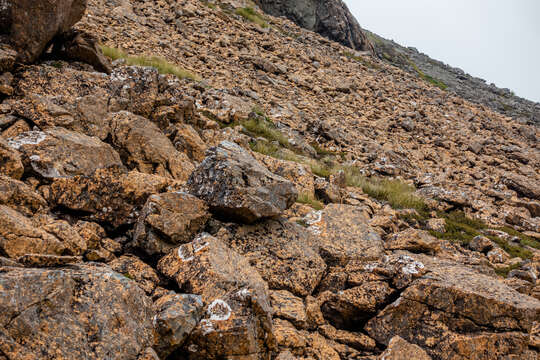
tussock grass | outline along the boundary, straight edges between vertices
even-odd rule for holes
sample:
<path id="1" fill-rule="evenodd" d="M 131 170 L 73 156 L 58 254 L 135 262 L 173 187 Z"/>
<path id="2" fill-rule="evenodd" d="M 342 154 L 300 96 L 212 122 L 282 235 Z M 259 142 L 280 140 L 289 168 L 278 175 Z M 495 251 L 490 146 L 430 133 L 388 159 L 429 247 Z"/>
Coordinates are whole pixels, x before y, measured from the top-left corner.
<path id="1" fill-rule="evenodd" d="M 188 79 L 196 81 L 202 80 L 195 74 L 174 64 L 168 62 L 164 59 L 160 57 L 154 56 L 149 57 L 145 56 L 133 56 L 129 55 L 120 49 L 101 45 L 101 49 L 104 55 L 114 60 L 120 59 L 124 59 L 129 66 L 140 66 L 153 67 L 161 74 L 171 74 L 181 79 Z"/>
<path id="2" fill-rule="evenodd" d="M 257 136 L 263 137 L 271 141 L 276 141 L 283 147 L 287 148 L 291 148 L 287 137 L 277 129 L 275 125 L 265 116 L 259 116 L 256 118 L 250 118 L 240 123 L 248 133 Z"/>
<path id="3" fill-rule="evenodd" d="M 317 210 L 321 210 L 324 208 L 324 204 L 317 199 L 316 197 L 311 194 L 307 193 L 300 193 L 296 202 L 308 205 L 314 209 Z"/>
<path id="4" fill-rule="evenodd" d="M 245 19 L 254 23 L 258 24 L 260 27 L 265 28 L 269 27 L 269 25 L 266 21 L 264 17 L 258 13 L 251 7 L 246 7 L 242 8 L 237 8 L 234 13 L 240 16 L 241 16 Z"/>
<path id="5" fill-rule="evenodd" d="M 366 59 L 361 56 L 357 56 L 355 55 L 351 52 L 344 52 L 343 55 L 360 63 L 369 68 L 376 69 L 381 69 L 381 67 L 380 65 L 370 61 Z"/>

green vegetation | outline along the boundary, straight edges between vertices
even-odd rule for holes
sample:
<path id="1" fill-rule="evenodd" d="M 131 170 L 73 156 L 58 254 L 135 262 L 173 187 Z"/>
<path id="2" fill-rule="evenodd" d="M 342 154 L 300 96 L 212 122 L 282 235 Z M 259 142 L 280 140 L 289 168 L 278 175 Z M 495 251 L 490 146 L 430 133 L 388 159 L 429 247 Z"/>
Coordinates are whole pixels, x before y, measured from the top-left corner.
<path id="1" fill-rule="evenodd" d="M 446 90 L 448 87 L 445 83 L 428 75 L 421 71 L 415 63 L 411 60 L 407 58 L 407 60 L 409 63 L 418 74 L 420 78 L 438 87 L 443 90 Z"/>
<path id="2" fill-rule="evenodd" d="M 101 45 L 101 49 L 104 54 L 105 55 L 113 60 L 124 59 L 127 65 L 145 66 L 155 68 L 161 74 L 171 74 L 181 79 L 190 79 L 196 81 L 202 80 L 198 76 L 187 70 L 170 63 L 161 57 L 153 56 L 149 57 L 143 56 L 130 56 L 120 49 Z"/>
<path id="3" fill-rule="evenodd" d="M 269 26 L 264 17 L 258 13 L 251 7 L 246 7 L 244 8 L 237 8 L 234 13 L 240 16 L 241 16 L 245 19 L 254 23 L 258 24 L 260 27 L 265 28 L 269 27 Z"/>
<path id="4" fill-rule="evenodd" d="M 345 52 L 344 55 L 345 56 L 358 62 L 369 68 L 376 69 L 380 69 L 381 67 L 380 65 L 370 61 L 361 56 L 357 56 L 350 52 Z"/>
<path id="5" fill-rule="evenodd" d="M 265 116 L 259 116 L 255 118 L 251 118 L 240 123 L 248 134 L 263 137 L 271 141 L 277 141 L 281 146 L 286 148 L 290 148 L 291 146 L 286 136 L 281 133 L 269 119 Z"/>
<path id="6" fill-rule="evenodd" d="M 495 270 L 495 271 L 498 275 L 506 278 L 507 277 L 509 272 L 512 270 L 519 268 L 520 268 L 521 264 L 519 263 L 496 269 Z"/>
<path id="7" fill-rule="evenodd" d="M 311 206 L 313 209 L 317 210 L 321 210 L 324 208 L 324 204 L 317 199 L 313 195 L 306 193 L 300 193 L 298 197 L 297 202 Z"/>

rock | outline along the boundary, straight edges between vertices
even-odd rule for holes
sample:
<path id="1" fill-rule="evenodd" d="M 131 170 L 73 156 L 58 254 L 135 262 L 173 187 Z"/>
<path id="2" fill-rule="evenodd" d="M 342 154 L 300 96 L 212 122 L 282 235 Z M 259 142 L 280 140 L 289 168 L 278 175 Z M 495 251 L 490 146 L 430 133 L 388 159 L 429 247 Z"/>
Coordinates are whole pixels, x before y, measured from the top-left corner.
<path id="1" fill-rule="evenodd" d="M 177 124 L 168 130 L 168 135 L 176 149 L 181 152 L 187 155 L 191 160 L 199 162 L 203 161 L 207 147 L 203 140 L 200 138 L 199 134 L 195 131 L 191 125 L 183 124 Z"/>
<path id="2" fill-rule="evenodd" d="M 177 294 L 172 292 L 159 298 L 154 304 L 156 314 L 153 320 L 159 336 L 158 344 L 154 347 L 159 356 L 165 358 L 184 343 L 187 338 L 197 325 L 201 319 L 203 314 L 203 303 L 200 296 L 187 294 Z"/>
<path id="3" fill-rule="evenodd" d="M 160 282 L 160 278 L 154 269 L 136 257 L 124 255 L 114 260 L 107 264 L 111 269 L 133 280 L 144 290 L 147 295 L 151 295 L 155 288 Z"/>
<path id="4" fill-rule="evenodd" d="M 39 211 L 47 208 L 47 204 L 45 200 L 29 186 L 22 182 L 0 174 L 0 204 L 8 206 L 27 216 L 31 216 Z"/>
<path id="5" fill-rule="evenodd" d="M 534 179 L 528 177 L 522 176 L 515 174 L 508 174 L 503 180 L 504 184 L 509 188 L 517 192 L 519 196 L 526 197 L 535 200 L 540 200 L 540 183 Z"/>
<path id="6" fill-rule="evenodd" d="M 255 269 L 251 267 L 247 259 L 230 249 L 221 241 L 207 234 L 202 234 L 192 242 L 182 245 L 161 259 L 158 264 L 158 269 L 167 277 L 175 280 L 180 289 L 201 296 L 205 306 L 205 314 L 185 345 L 189 359 L 218 359 L 224 356 L 244 356 L 261 357 L 274 347 L 271 323 L 271 308 L 266 285 Z"/>
<path id="7" fill-rule="evenodd" d="M 340 188 L 336 185 L 330 182 L 323 178 L 317 177 L 314 184 L 315 192 L 316 197 L 320 199 L 326 203 L 341 203 L 341 197 Z"/>
<path id="8" fill-rule="evenodd" d="M 82 257 L 78 256 L 63 256 L 53 255 L 31 254 L 27 254 L 18 258 L 17 261 L 27 267 L 37 268 L 38 267 L 59 267 L 71 264 L 78 263 L 82 262 Z"/>
<path id="9" fill-rule="evenodd" d="M 61 223 L 46 221 L 43 228 L 40 226 L 39 221 L 35 222 L 12 209 L 4 205 L 0 205 L 0 246 L 1 252 L 11 258 L 17 258 L 26 254 L 71 255 L 80 255 L 86 249 L 80 238 L 58 238 L 55 233 L 56 232 L 62 235 L 62 227 L 67 228 L 69 225 Z"/>
<path id="10" fill-rule="evenodd" d="M 6 73 L 0 74 L 0 95 L 10 96 L 13 95 L 14 90 L 12 86 L 13 79 L 13 75 L 8 72 L 4 72 Z"/>
<path id="11" fill-rule="evenodd" d="M 18 61 L 29 63 L 33 62 L 40 56 L 52 39 L 56 36 L 66 32 L 82 17 L 86 8 L 86 0 L 53 0 L 47 4 L 40 4 L 36 7 L 36 3 L 30 0 L 15 1 L 11 0 L 6 0 L 10 8 L 10 28 L 6 29 L 9 36 L 10 43 L 18 53 Z"/>
<path id="12" fill-rule="evenodd" d="M 479 252 L 486 253 L 491 250 L 495 247 L 495 245 L 492 240 L 484 236 L 479 235 L 475 237 L 474 237 L 468 245 L 471 250 Z"/>
<path id="13" fill-rule="evenodd" d="M 417 360 L 431 360 L 431 358 L 423 349 L 416 345 L 409 343 L 398 336 L 394 336 L 390 341 L 387 348 L 377 359 L 380 360 L 400 360 L 404 359 Z"/>
<path id="14" fill-rule="evenodd" d="M 187 185 L 191 193 L 207 202 L 212 212 L 228 219 L 250 223 L 262 218 L 277 216 L 295 202 L 298 194 L 294 184 L 270 172 L 258 162 L 245 150 L 233 143 L 224 140 L 219 146 L 209 149 L 205 159 L 190 176 Z"/>
<path id="15" fill-rule="evenodd" d="M 309 225 L 308 229 L 313 235 L 317 242 L 313 245 L 318 247 L 320 255 L 330 265 L 338 264 L 341 265 L 346 265 L 349 261 L 357 259 L 376 259 L 383 255 L 383 243 L 380 237 L 368 224 L 368 219 L 360 207 L 340 204 L 329 204 L 322 210 L 314 212 L 305 217 L 305 222 Z"/>
<path id="16" fill-rule="evenodd" d="M 468 359 L 472 357 L 482 359 L 512 355 L 526 358 L 528 337 L 534 323 L 540 315 L 540 301 L 517 292 L 493 277 L 481 274 L 457 263 L 416 255 L 424 262 L 429 273 L 414 282 L 402 293 L 400 297 L 367 323 L 365 328 L 369 335 L 382 344 L 388 344 L 391 338 L 397 335 L 424 348 L 432 356 L 438 358 Z M 412 322 L 415 326 L 409 327 Z"/>
<path id="17" fill-rule="evenodd" d="M 80 359 L 88 356 L 98 359 L 114 359 L 135 358 L 154 342 L 151 301 L 140 288 L 136 286 L 128 279 L 112 271 L 108 267 L 93 265 L 80 265 L 61 269 L 36 269 L 4 268 L 0 276 L 0 307 L 2 311 L 0 318 L 0 325 L 3 329 L 2 342 L 2 353 L 9 358 L 31 359 L 44 358 Z"/>
<path id="18" fill-rule="evenodd" d="M 112 147 L 96 138 L 73 132 L 60 127 L 49 129 L 44 132 L 36 131 L 26 132 L 8 141 L 11 146 L 21 152 L 24 163 L 36 173 L 45 178 L 49 179 L 82 175 L 90 175 L 97 169 L 113 167 L 114 166 L 123 166 L 119 155 Z"/>
<path id="19" fill-rule="evenodd" d="M 370 350 L 372 351 L 376 349 L 376 345 L 375 341 L 366 335 L 362 334 L 362 333 L 339 330 L 330 325 L 324 325 L 319 328 L 319 332 L 328 338 L 337 342 L 345 344 L 355 349 L 360 350 Z"/>
<path id="20" fill-rule="evenodd" d="M 426 231 L 409 228 L 389 237 L 385 243 L 385 248 L 389 250 L 406 250 L 417 253 L 418 252 L 430 253 L 432 254 L 437 253 L 440 249 L 440 241 L 436 238 L 432 236 Z"/>
<path id="21" fill-rule="evenodd" d="M 171 249 L 183 243 L 191 242 L 195 236 L 202 230 L 210 216 L 206 204 L 201 200 L 190 194 L 179 192 L 173 192 L 169 193 L 157 194 L 149 197 L 141 212 L 134 234 L 134 244 L 145 251 L 149 255 L 164 254 L 168 253 Z"/>
<path id="22" fill-rule="evenodd" d="M 109 122 L 111 127 L 112 141 L 113 145 L 117 148 L 126 166 L 131 169 L 136 169 L 143 173 L 154 174 L 167 177 L 171 177 L 178 180 L 186 180 L 194 168 L 186 155 L 177 151 L 169 140 L 160 130 L 155 124 L 144 118 L 125 111 L 109 114 Z"/>
<path id="23" fill-rule="evenodd" d="M 491 250 L 486 255 L 490 262 L 496 264 L 500 264 L 504 263 L 510 259 L 510 255 L 505 251 L 498 247 Z"/>
<path id="24" fill-rule="evenodd" d="M 300 328 L 305 328 L 307 325 L 307 314 L 302 299 L 295 296 L 288 291 L 284 290 L 272 290 L 270 293 L 270 297 L 272 304 L 274 316 L 288 320 Z"/>
<path id="25" fill-rule="evenodd" d="M 441 233 L 445 233 L 446 231 L 446 223 L 445 219 L 441 218 L 435 218 L 427 220 L 426 225 L 426 229 L 429 230 L 435 231 Z"/>
<path id="26" fill-rule="evenodd" d="M 77 124 L 72 113 L 62 106 L 58 105 L 56 98 L 49 96 L 43 96 L 31 93 L 11 104 L 13 114 L 18 117 L 28 120 L 42 130 L 44 130 L 56 127 L 62 127 L 74 131 L 79 131 L 83 128 L 81 124 Z"/>
<path id="27" fill-rule="evenodd" d="M 79 61 L 87 63 L 93 66 L 98 71 L 110 74 L 112 71 L 112 66 L 108 58 L 104 56 L 100 48 L 99 48 L 97 39 L 91 35 L 83 32 L 71 31 L 71 32 L 63 35 L 58 46 L 61 49 L 52 52 L 58 52 L 62 58 L 74 61 Z"/>
<path id="28" fill-rule="evenodd" d="M 150 195 L 164 192 L 171 183 L 169 179 L 154 175 L 144 174 L 134 171 L 126 173 L 118 169 L 101 169 L 89 176 L 76 176 L 72 178 L 63 178 L 55 179 L 49 190 L 48 200 L 50 204 L 75 211 L 85 220 L 104 222 L 115 227 L 136 222 L 140 210 Z"/>
<path id="29" fill-rule="evenodd" d="M 259 0 L 257 1 L 263 10 L 274 16 L 285 16 L 295 22 L 300 26 L 309 30 L 317 32 L 323 36 L 356 50 L 367 51 L 374 52 L 373 46 L 363 32 L 360 26 L 343 1 L 339 0 L 324 1 L 318 0 L 311 0 L 299 2 L 287 0 L 278 2 L 267 0 Z"/>
<path id="30" fill-rule="evenodd" d="M 302 227 L 295 223 L 282 219 L 272 219 L 252 225 L 243 225 L 229 224 L 224 232 L 217 233 L 230 247 L 247 258 L 268 284 L 271 289 L 280 290 L 287 290 L 298 296 L 310 295 L 319 283 L 326 268 L 324 261 L 310 245 L 316 244 L 316 239 Z"/>
<path id="31" fill-rule="evenodd" d="M 11 147 L 8 143 L 4 138 L 0 136 L 0 173 L 6 175 L 15 179 L 20 179 L 24 172 L 24 168 L 20 157 L 20 153 Z"/>
<path id="32" fill-rule="evenodd" d="M 158 100 L 159 92 L 159 73 L 154 67 L 127 66 L 114 68 L 110 76 L 110 87 L 120 108 L 129 112 L 146 118 L 150 118 Z"/>
<path id="33" fill-rule="evenodd" d="M 0 73 L 6 72 L 12 70 L 18 55 L 17 52 L 7 45 L 5 44 L 0 44 Z"/>

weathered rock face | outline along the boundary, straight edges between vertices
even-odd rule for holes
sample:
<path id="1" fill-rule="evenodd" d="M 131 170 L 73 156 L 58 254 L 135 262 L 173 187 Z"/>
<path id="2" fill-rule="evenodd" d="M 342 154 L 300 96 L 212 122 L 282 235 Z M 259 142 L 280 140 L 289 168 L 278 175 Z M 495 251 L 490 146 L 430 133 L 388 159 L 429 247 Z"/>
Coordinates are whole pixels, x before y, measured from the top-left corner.
<path id="1" fill-rule="evenodd" d="M 33 172 L 44 178 L 50 179 L 80 175 L 90 175 L 97 169 L 123 166 L 118 153 L 109 145 L 96 138 L 73 132 L 59 127 L 50 129 L 44 132 L 36 131 L 27 132 L 9 140 L 9 144 L 22 154 L 23 163 Z"/>
<path id="2" fill-rule="evenodd" d="M 224 140 L 219 146 L 209 149 L 206 158 L 201 164 L 191 175 L 187 184 L 191 193 L 207 202 L 213 212 L 234 221 L 253 222 L 260 218 L 277 216 L 295 202 L 298 193 L 293 183 L 268 171 L 265 167 L 258 162 L 245 150 L 236 144 Z"/>
<path id="3" fill-rule="evenodd" d="M 144 174 L 134 171 L 126 173 L 118 169 L 99 169 L 89 176 L 78 176 L 71 178 L 61 178 L 54 181 L 48 190 L 48 202 L 55 207 L 61 206 L 81 213 L 82 217 L 94 221 L 104 222 L 115 227 L 125 224 L 133 224 L 138 218 L 139 212 L 150 195 L 164 192 L 171 183 L 171 180 L 155 175 Z"/>
<path id="4" fill-rule="evenodd" d="M 394 336 L 390 341 L 387 349 L 376 359 L 381 360 L 399 360 L 403 359 L 416 360 L 431 360 L 431 358 L 423 349 L 416 345 L 409 343 L 398 336 Z"/>
<path id="5" fill-rule="evenodd" d="M 129 168 L 135 168 L 144 173 L 154 173 L 163 176 L 172 177 L 179 180 L 187 180 L 189 175 L 193 170 L 193 166 L 185 154 L 177 151 L 169 140 L 160 130 L 156 125 L 145 118 L 125 111 L 110 114 L 110 122 L 113 143 Z"/>
<path id="6" fill-rule="evenodd" d="M 138 247 L 143 249 L 147 254 L 152 255 L 159 254 L 163 255 L 169 252 L 172 248 L 184 243 L 191 242 L 195 236 L 200 232 L 206 223 L 210 216 L 207 210 L 206 204 L 201 200 L 190 194 L 179 192 L 174 192 L 150 196 L 142 210 L 136 228 L 134 235 L 134 244 Z"/>
<path id="7" fill-rule="evenodd" d="M 386 307 L 379 315 L 368 322 L 366 329 L 371 336 L 381 343 L 387 344 L 394 335 L 398 335 L 408 341 L 422 346 L 432 355 L 438 358 L 467 359 L 486 359 L 491 357 L 516 356 L 528 357 L 535 354 L 528 347 L 534 325 L 540 315 L 540 301 L 518 293 L 492 277 L 477 273 L 462 265 L 421 257 L 430 273 L 415 282 L 404 291 L 396 301 Z M 409 324 L 416 324 L 412 329 Z"/>
<path id="8" fill-rule="evenodd" d="M 159 261 L 158 268 L 163 274 L 176 281 L 180 289 L 201 296 L 205 306 L 205 315 L 186 343 L 185 348 L 190 359 L 219 359 L 225 356 L 251 356 L 257 359 L 274 346 L 271 324 L 271 308 L 266 285 L 255 269 L 251 267 L 247 259 L 232 250 L 221 241 L 207 234 L 202 234 L 192 242 L 180 246 Z"/>
<path id="9" fill-rule="evenodd" d="M 304 228 L 295 223 L 282 219 L 264 221 L 255 225 L 229 225 L 226 232 L 217 234 L 233 249 L 246 257 L 268 283 L 271 289 L 287 290 L 299 296 L 305 296 L 311 294 L 319 282 L 326 268 L 326 264 L 317 252 L 316 239 Z"/>
<path id="10" fill-rule="evenodd" d="M 376 259 L 383 255 L 383 243 L 380 237 L 368 224 L 369 219 L 365 214 L 360 207 L 338 204 L 329 204 L 322 210 L 310 214 L 304 219 L 309 226 L 308 229 L 314 236 L 318 248 L 321 255 L 328 264 L 332 265 L 336 264 L 345 265 L 351 260 L 362 259 Z"/>
<path id="11" fill-rule="evenodd" d="M 256 0 L 263 10 L 275 16 L 286 16 L 303 28 L 317 32 L 326 37 L 356 50 L 369 51 L 374 51 L 372 46 L 368 39 L 364 34 L 357 21 L 350 12 L 345 4 L 340 0 L 333 0 L 329 1 L 319 0 L 303 0 L 299 1 L 287 0 L 271 1 L 273 0 Z"/>
<path id="12" fill-rule="evenodd" d="M 4 138 L 0 137 L 0 171 L 1 173 L 16 179 L 20 179 L 24 173 L 24 169 L 19 152 L 12 148 Z"/>
<path id="13" fill-rule="evenodd" d="M 3 2 L 7 9 L 2 17 L 9 18 L 8 24 L 2 24 L 2 33 L 8 34 L 11 44 L 19 54 L 19 61 L 24 62 L 33 62 L 39 57 L 46 47 L 54 37 L 67 31 L 82 17 L 86 8 L 87 0 L 53 0 L 46 3 L 29 0 L 8 0 Z"/>
<path id="14" fill-rule="evenodd" d="M 98 359 L 135 359 L 146 348 L 154 344 L 154 335 L 152 321 L 153 312 L 151 300 L 130 280 L 107 267 L 94 265 L 84 265 L 55 270 L 10 268 L 3 268 L 0 277 L 0 305 L 1 311 L 0 322 L 3 332 L 1 341 L 3 354 L 9 358 L 31 359 L 50 358 L 79 359 L 89 357 Z"/>
<path id="15" fill-rule="evenodd" d="M 46 201 L 29 186 L 22 182 L 0 174 L 0 204 L 9 206 L 12 208 L 25 215 L 30 216 L 38 211 L 46 209 L 47 205 Z"/>

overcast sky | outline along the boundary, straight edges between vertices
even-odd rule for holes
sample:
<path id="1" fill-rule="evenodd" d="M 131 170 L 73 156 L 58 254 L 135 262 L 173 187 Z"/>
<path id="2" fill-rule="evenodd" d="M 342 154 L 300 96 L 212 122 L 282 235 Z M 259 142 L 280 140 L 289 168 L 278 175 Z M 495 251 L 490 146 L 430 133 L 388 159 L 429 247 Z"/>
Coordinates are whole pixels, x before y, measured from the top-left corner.
<path id="1" fill-rule="evenodd" d="M 540 102 L 540 0 L 379 0 L 375 1 L 357 0 L 344 0 L 362 27 L 405 46 L 412 46 L 433 58 L 462 69 L 468 73 L 494 83 L 500 87 L 512 89 L 517 95 Z"/>

